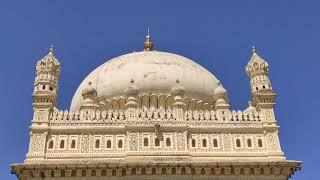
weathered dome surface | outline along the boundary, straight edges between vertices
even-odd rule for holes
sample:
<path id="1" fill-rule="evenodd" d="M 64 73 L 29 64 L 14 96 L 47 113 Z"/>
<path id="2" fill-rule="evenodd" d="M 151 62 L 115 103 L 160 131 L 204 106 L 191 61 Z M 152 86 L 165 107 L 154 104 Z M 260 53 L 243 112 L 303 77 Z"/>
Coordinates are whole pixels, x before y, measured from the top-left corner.
<path id="1" fill-rule="evenodd" d="M 79 110 L 83 102 L 82 92 L 88 85 L 90 81 L 97 91 L 98 101 L 126 96 L 125 91 L 130 85 L 130 80 L 134 80 L 135 85 L 139 88 L 139 94 L 162 94 L 169 95 L 171 90 L 176 84 L 178 78 L 185 91 L 185 97 L 192 98 L 206 102 L 213 102 L 213 93 L 219 82 L 216 77 L 203 67 L 191 60 L 182 56 L 166 52 L 152 51 L 143 51 L 141 52 L 135 52 L 117 57 L 108 61 L 97 68 L 88 75 L 81 83 L 73 97 L 71 105 L 71 110 Z"/>

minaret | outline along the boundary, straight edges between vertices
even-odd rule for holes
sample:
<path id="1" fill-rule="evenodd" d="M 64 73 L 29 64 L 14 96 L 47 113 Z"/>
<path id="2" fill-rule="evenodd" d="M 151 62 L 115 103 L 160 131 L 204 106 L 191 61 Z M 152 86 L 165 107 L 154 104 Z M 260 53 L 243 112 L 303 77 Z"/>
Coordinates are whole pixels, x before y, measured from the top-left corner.
<path id="1" fill-rule="evenodd" d="M 281 149 L 280 144 L 278 133 L 278 126 L 275 118 L 274 111 L 275 99 L 276 95 L 272 89 L 271 82 L 268 75 L 269 71 L 269 66 L 267 62 L 259 56 L 255 48 L 253 46 L 252 56 L 246 67 L 246 72 L 250 78 L 251 90 L 251 101 L 250 108 L 255 107 L 258 112 L 263 120 L 262 124 L 263 124 L 264 133 L 266 137 L 272 137 L 271 145 L 268 146 L 268 150 L 267 155 L 270 157 L 284 158 L 284 154 Z"/>
<path id="2" fill-rule="evenodd" d="M 56 106 L 57 99 L 56 101 L 58 89 L 58 81 L 61 69 L 60 68 L 60 63 L 56 57 L 55 57 L 52 45 L 49 50 L 48 54 L 38 61 L 36 65 L 36 75 L 34 85 L 34 89 L 32 97 L 33 101 L 34 117 L 32 122 L 47 122 L 50 114 Z"/>
<path id="3" fill-rule="evenodd" d="M 263 106 L 266 107 L 273 107 L 274 105 L 275 98 L 276 94 L 273 92 L 271 82 L 268 75 L 269 71 L 269 66 L 267 62 L 258 55 L 256 50 L 254 46 L 253 48 L 252 52 L 252 56 L 246 67 L 246 71 L 249 77 L 250 77 L 251 91 L 251 101 L 253 106 L 258 108 Z"/>
<path id="4" fill-rule="evenodd" d="M 34 85 L 34 89 L 32 97 L 34 113 L 32 123 L 30 127 L 30 137 L 29 150 L 27 155 L 27 159 L 34 159 L 38 160 L 45 159 L 46 149 L 46 143 L 48 135 L 49 123 L 50 117 L 56 105 L 56 101 L 58 88 L 58 81 L 60 73 L 60 64 L 58 60 L 54 55 L 53 47 L 51 46 L 48 54 L 38 61 L 36 65 L 36 75 Z"/>

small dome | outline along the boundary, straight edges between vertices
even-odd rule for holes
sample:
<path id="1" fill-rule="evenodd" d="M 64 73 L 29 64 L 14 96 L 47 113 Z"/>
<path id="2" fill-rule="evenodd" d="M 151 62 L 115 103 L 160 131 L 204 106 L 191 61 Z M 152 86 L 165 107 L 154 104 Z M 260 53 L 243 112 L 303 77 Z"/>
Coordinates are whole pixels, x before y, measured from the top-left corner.
<path id="1" fill-rule="evenodd" d="M 51 46 L 49 53 L 38 61 L 36 67 L 36 69 L 37 73 L 44 72 L 48 72 L 53 73 L 53 74 L 58 76 L 60 73 L 60 64 L 59 60 L 55 57 L 53 52 L 53 48 Z"/>
<path id="2" fill-rule="evenodd" d="M 253 46 L 253 53 L 251 58 L 246 67 L 246 71 L 249 76 L 253 76 L 259 74 L 267 74 L 269 70 L 269 64 L 262 58 L 258 55 L 255 48 Z"/>
<path id="3" fill-rule="evenodd" d="M 181 86 L 180 81 L 178 78 L 176 81 L 176 85 L 172 88 L 170 92 L 175 95 L 180 94 L 184 94 L 185 89 L 183 88 L 185 87 Z"/>
<path id="4" fill-rule="evenodd" d="M 131 84 L 129 86 L 125 91 L 127 94 L 128 95 L 133 95 L 138 94 L 139 88 L 136 87 L 134 83 L 134 81 L 132 78 L 130 81 Z"/>
<path id="5" fill-rule="evenodd" d="M 128 54 L 117 57 L 108 61 L 91 72 L 82 82 L 74 95 L 71 105 L 71 110 L 78 110 L 83 103 L 82 91 L 88 87 L 88 82 L 92 81 L 92 86 L 96 87 L 98 102 L 108 99 L 117 98 L 126 96 L 126 90 L 130 85 L 129 79 L 134 79 L 134 83 L 139 89 L 139 94 L 153 94 L 170 95 L 172 89 L 176 84 L 176 80 L 179 79 L 181 85 L 185 91 L 185 97 L 196 100 L 210 103 L 214 102 L 212 94 L 217 87 L 219 82 L 216 77 L 203 67 L 191 60 L 182 56 L 166 52 L 150 51 L 142 51 Z"/>
<path id="6" fill-rule="evenodd" d="M 246 112 L 251 112 L 256 110 L 256 108 L 252 106 L 252 104 L 250 100 L 248 103 L 248 107 L 243 111 Z"/>
<path id="7" fill-rule="evenodd" d="M 214 92 L 214 96 L 217 96 L 226 95 L 227 93 L 226 89 L 222 86 L 220 82 L 219 81 L 218 86 L 215 90 Z"/>
<path id="8" fill-rule="evenodd" d="M 88 85 L 90 85 L 82 90 L 82 95 L 83 99 L 85 99 L 89 97 L 96 96 L 97 94 L 97 92 L 95 88 L 93 87 L 92 86 L 92 82 L 89 82 Z"/>

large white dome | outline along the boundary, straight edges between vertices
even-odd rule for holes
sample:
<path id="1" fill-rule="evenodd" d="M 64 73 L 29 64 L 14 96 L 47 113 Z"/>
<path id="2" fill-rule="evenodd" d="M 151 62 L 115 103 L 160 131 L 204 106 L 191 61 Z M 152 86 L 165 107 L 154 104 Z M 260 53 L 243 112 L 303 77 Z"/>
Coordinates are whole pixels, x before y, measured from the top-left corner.
<path id="1" fill-rule="evenodd" d="M 219 81 L 208 70 L 191 60 L 182 56 L 166 52 L 152 51 L 143 51 L 141 52 L 135 52 L 117 57 L 110 60 L 100 66 L 90 73 L 81 83 L 73 97 L 71 105 L 71 110 L 79 110 L 81 105 L 83 102 L 82 91 L 89 86 L 88 83 L 92 82 L 91 88 L 93 87 L 97 90 L 98 101 L 102 101 L 108 99 L 117 98 L 121 96 L 125 96 L 125 90 L 129 87 L 131 78 L 133 79 L 135 84 L 139 89 L 139 95 L 148 94 L 160 94 L 169 95 L 172 88 L 175 84 L 178 78 L 185 91 L 185 96 L 191 99 L 199 100 L 209 103 L 213 101 L 213 92 L 218 86 Z"/>

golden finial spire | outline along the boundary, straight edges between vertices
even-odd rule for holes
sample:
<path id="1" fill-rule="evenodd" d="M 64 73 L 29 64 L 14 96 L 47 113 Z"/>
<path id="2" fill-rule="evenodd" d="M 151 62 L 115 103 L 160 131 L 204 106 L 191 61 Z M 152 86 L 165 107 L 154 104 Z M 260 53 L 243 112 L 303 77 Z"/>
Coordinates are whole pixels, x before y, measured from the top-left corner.
<path id="1" fill-rule="evenodd" d="M 54 45 L 51 45 L 49 51 L 49 53 L 53 54 L 54 51 L 53 46 Z"/>
<path id="2" fill-rule="evenodd" d="M 144 44 L 144 51 L 152 51 L 153 47 L 153 43 L 151 41 L 151 35 L 150 37 L 149 26 L 148 29 L 148 33 L 146 37 L 146 40 Z"/>
<path id="3" fill-rule="evenodd" d="M 253 46 L 252 49 L 252 53 L 255 54 L 257 52 L 255 46 Z"/>

